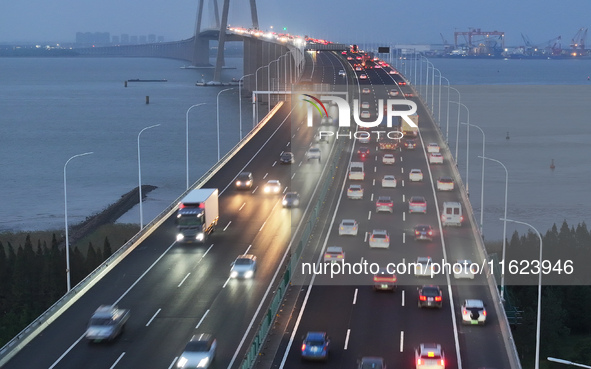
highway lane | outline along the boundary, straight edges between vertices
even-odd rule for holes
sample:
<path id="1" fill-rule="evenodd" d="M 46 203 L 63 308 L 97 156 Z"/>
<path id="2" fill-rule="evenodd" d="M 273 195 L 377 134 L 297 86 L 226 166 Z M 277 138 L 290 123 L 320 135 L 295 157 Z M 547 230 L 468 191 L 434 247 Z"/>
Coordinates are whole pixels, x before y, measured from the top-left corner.
<path id="1" fill-rule="evenodd" d="M 116 363 L 116 367 L 169 367 L 182 350 L 195 328 L 200 323 L 198 330 L 213 332 L 220 342 L 215 367 L 226 367 L 233 357 L 240 357 L 235 352 L 264 294 L 291 235 L 291 222 L 284 220 L 301 216 L 301 209 L 290 210 L 281 208 L 279 195 L 266 197 L 260 189 L 253 192 L 239 192 L 230 187 L 220 198 L 220 223 L 216 232 L 205 246 L 187 246 L 174 244 L 175 228 L 171 218 L 167 221 L 78 302 L 8 363 L 5 367 L 51 367 L 54 362 L 56 368 L 107 368 Z M 261 186 L 267 179 L 278 178 L 284 185 L 293 186 L 300 176 L 305 184 L 316 183 L 323 166 L 316 163 L 301 165 L 305 146 L 301 145 L 294 151 L 297 161 L 292 165 L 281 166 L 276 163 L 280 153 L 290 147 L 290 125 L 284 123 L 270 141 L 263 143 L 284 119 L 289 123 L 289 108 L 285 107 L 272 122 L 227 165 L 204 186 L 224 189 L 241 170 L 252 170 L 257 185 Z M 79 340 L 90 315 L 99 304 L 118 301 L 120 306 L 133 310 L 124 335 L 111 344 L 91 345 Z M 259 257 L 259 268 L 253 281 L 228 281 L 230 262 L 247 250 Z M 309 199 L 314 186 L 301 185 L 305 192 L 300 192 L 304 203 Z M 301 130 L 299 138 L 303 141 L 311 141 L 311 131 Z M 256 153 L 263 146 L 265 151 Z"/>
<path id="2" fill-rule="evenodd" d="M 332 338 L 331 359 L 325 367 L 352 367 L 361 356 L 383 356 L 388 364 L 401 363 L 405 366 L 412 366 L 414 361 L 414 348 L 420 343 L 434 342 L 442 344 L 446 354 L 446 368 L 458 368 L 453 318 L 460 322 L 459 306 L 464 298 L 480 298 L 489 306 L 488 323 L 485 327 L 457 326 L 457 339 L 461 348 L 463 367 L 469 368 L 482 366 L 509 367 L 490 295 L 483 276 L 478 276 L 472 281 L 456 281 L 440 275 L 433 279 L 399 275 L 399 290 L 393 294 L 372 292 L 370 275 L 361 277 L 338 281 L 317 277 L 309 295 L 295 334 L 296 338 L 286 358 L 285 368 L 304 367 L 299 358 L 301 338 L 309 330 L 326 330 Z M 371 154 L 366 162 L 365 196 L 363 200 L 346 199 L 346 188 L 351 181 L 342 179 L 341 202 L 337 205 L 335 221 L 328 233 L 325 245 L 338 245 L 343 247 L 349 262 L 359 261 L 362 257 L 369 262 L 412 261 L 418 256 L 431 256 L 436 262 L 446 255 L 448 260 L 469 258 L 474 261 L 481 261 L 474 249 L 475 242 L 470 227 L 440 229 L 437 206 L 444 201 L 460 201 L 458 189 L 448 193 L 435 192 L 434 183 L 439 176 L 451 174 L 448 152 L 445 165 L 429 165 L 423 148 L 430 142 L 437 142 L 444 147 L 434 127 L 421 118 L 421 134 L 419 146 L 413 151 L 397 151 L 395 165 L 387 166 L 381 163 L 381 153 L 377 152 L 374 143 L 370 144 Z M 428 311 L 416 307 L 418 297 L 416 287 L 422 283 L 439 285 L 443 292 L 444 305 L 441 310 Z M 389 87 L 375 86 L 371 83 L 384 84 L 390 76 L 383 69 L 368 69 L 356 74 L 365 73 L 368 78 L 360 81 L 360 87 L 369 86 L 374 94 L 373 99 L 382 98 Z M 389 250 L 371 250 L 364 240 L 365 232 L 381 228 L 390 231 L 391 242 Z M 431 242 L 416 242 L 412 236 L 413 226 L 420 223 L 430 224 L 443 233 L 443 237 L 437 237 Z M 337 229 L 340 219 L 353 218 L 359 222 L 360 232 L 358 237 L 338 236 Z M 375 201 L 380 194 L 391 195 L 394 200 L 394 214 L 375 214 Z M 407 202 L 412 195 L 425 196 L 428 204 L 427 214 L 409 214 Z M 397 189 L 382 189 L 379 184 L 383 174 L 394 174 L 399 182 Z M 426 179 L 419 183 L 409 183 L 408 172 L 414 168 L 422 169 Z M 423 107 L 419 106 L 419 116 L 428 117 Z M 279 354 L 274 363 L 279 364 L 283 356 Z M 354 148 L 351 159 L 357 161 Z M 450 290 L 454 298 L 450 302 Z"/>

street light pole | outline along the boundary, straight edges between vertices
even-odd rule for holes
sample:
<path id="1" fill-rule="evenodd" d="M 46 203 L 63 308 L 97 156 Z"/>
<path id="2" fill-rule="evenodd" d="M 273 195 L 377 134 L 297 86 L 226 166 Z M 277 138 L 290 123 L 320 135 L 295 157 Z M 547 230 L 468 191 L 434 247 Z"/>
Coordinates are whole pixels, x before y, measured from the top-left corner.
<path id="1" fill-rule="evenodd" d="M 242 76 L 239 80 L 239 86 L 238 84 L 239 93 L 239 112 L 240 140 L 242 139 L 242 107 L 241 96 L 242 84 L 242 80 L 246 77 L 254 75 L 254 73 L 253 73 Z"/>
<path id="2" fill-rule="evenodd" d="M 576 366 L 584 368 L 591 368 L 591 366 L 575 363 L 571 361 L 555 358 L 551 357 L 547 357 L 547 360 L 550 361 L 560 363 L 562 364 Z"/>
<path id="3" fill-rule="evenodd" d="M 93 154 L 93 152 L 85 152 L 87 153 L 78 154 L 73 156 L 67 160 L 64 166 L 64 198 L 65 220 L 65 234 L 66 242 L 65 246 L 66 250 L 66 266 L 67 288 L 67 292 L 69 292 L 71 288 L 70 268 L 69 253 L 69 238 L 68 223 L 67 200 L 67 179 L 66 172 L 67 164 L 74 158 L 83 156 Z"/>
<path id="4" fill-rule="evenodd" d="M 279 58 L 278 58 L 274 60 L 270 62 L 269 61 L 268 68 L 268 108 L 268 112 L 270 112 L 271 100 L 271 93 L 270 95 L 271 88 L 270 65 L 274 62 L 278 62 L 279 60 Z"/>
<path id="5" fill-rule="evenodd" d="M 504 164 L 497 160 L 483 156 L 482 158 L 496 162 L 501 165 L 504 169 L 506 173 L 505 187 L 504 210 L 504 215 L 503 219 L 506 219 L 507 209 L 507 204 L 508 182 L 508 173 L 507 169 Z M 505 261 L 506 241 L 506 220 L 504 220 L 503 229 L 503 243 L 502 260 Z M 504 301 L 504 268 L 501 274 L 501 300 Z"/>
<path id="6" fill-rule="evenodd" d="M 216 118 L 217 124 L 217 157 L 218 163 L 221 157 L 220 152 L 220 132 L 219 111 L 219 100 L 220 94 L 226 91 L 232 90 L 236 88 L 234 87 L 230 88 L 229 88 L 221 90 L 217 95 L 216 102 L 216 113 L 217 120 Z"/>
<path id="7" fill-rule="evenodd" d="M 193 105 L 187 110 L 186 115 L 186 189 L 190 188 L 189 187 L 189 112 L 192 108 L 200 106 L 205 104 L 207 103 L 201 103 Z"/>
<path id="8" fill-rule="evenodd" d="M 481 186 L 481 196 L 480 217 L 480 234 L 483 235 L 483 203 L 484 195 L 483 197 L 484 191 L 484 166 L 485 160 L 484 162 L 485 152 L 485 134 L 483 130 L 478 126 L 474 124 L 466 123 L 461 123 L 463 124 L 467 124 L 472 126 L 480 130 L 482 134 L 483 138 L 482 151 L 482 155 Z"/>
<path id="9" fill-rule="evenodd" d="M 541 271 L 538 275 L 538 301 L 537 312 L 536 335 L 536 344 L 535 365 L 534 369 L 539 369 L 539 362 L 540 340 L 541 311 L 542 275 Z M 542 255 L 543 247 L 542 238 L 540 234 L 537 229 L 530 224 L 523 222 L 504 218 L 503 220 L 519 224 L 525 225 L 529 227 L 534 230 L 539 239 L 540 243 L 539 264 L 541 267 L 542 263 Z"/>
<path id="10" fill-rule="evenodd" d="M 455 102 L 454 100 L 454 103 L 456 103 L 460 106 L 464 107 L 466 109 L 467 113 L 467 144 L 467 156 L 466 161 L 467 159 L 466 174 L 466 191 L 469 195 L 469 137 L 470 117 L 470 113 L 468 107 L 464 104 L 460 102 Z M 459 123 L 458 125 L 458 141 L 459 139 Z M 456 151 L 458 146 L 457 145 L 458 143 L 456 142 Z M 456 159 L 456 165 L 457 163 L 457 157 Z"/>
<path id="11" fill-rule="evenodd" d="M 263 68 L 268 67 L 268 65 L 265 65 L 258 68 L 257 69 L 254 74 L 255 74 L 255 90 L 258 91 L 258 71 Z M 255 119 L 258 123 L 258 106 L 257 108 L 258 99 L 256 99 L 256 94 L 253 94 L 254 97 L 255 95 L 255 100 L 253 105 L 253 109 L 256 110 L 256 113 L 252 115 L 257 117 Z"/>
<path id="12" fill-rule="evenodd" d="M 445 77 L 441 77 L 444 78 L 446 80 L 447 84 L 447 109 L 446 128 L 446 144 L 449 144 L 449 113 L 450 113 L 449 109 L 450 97 L 449 99 L 450 87 L 451 89 L 449 80 Z"/>
<path id="13" fill-rule="evenodd" d="M 140 230 L 143 229 L 143 219 L 142 196 L 142 187 L 141 170 L 140 141 L 140 137 L 141 133 L 148 129 L 160 126 L 160 124 L 156 124 L 145 128 L 141 130 L 138 134 L 137 140 L 138 146 L 138 165 L 139 195 L 139 201 L 140 223 Z"/>

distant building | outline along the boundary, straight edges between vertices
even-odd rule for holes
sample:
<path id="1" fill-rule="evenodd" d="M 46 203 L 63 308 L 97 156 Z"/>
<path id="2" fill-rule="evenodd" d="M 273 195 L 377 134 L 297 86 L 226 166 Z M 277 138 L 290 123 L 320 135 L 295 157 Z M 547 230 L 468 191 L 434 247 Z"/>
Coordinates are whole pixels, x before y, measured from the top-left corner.
<path id="1" fill-rule="evenodd" d="M 134 35 L 132 36 L 130 36 L 130 43 L 133 44 L 138 44 L 138 36 Z"/>
<path id="2" fill-rule="evenodd" d="M 118 36 L 113 35 L 112 38 L 112 43 L 117 45 L 120 44 L 120 37 Z"/>
<path id="3" fill-rule="evenodd" d="M 107 45 L 111 43 L 110 33 L 106 32 L 76 32 L 76 43 L 82 45 Z"/>
<path id="4" fill-rule="evenodd" d="M 158 36 L 158 42 L 164 42 L 164 36 Z"/>
<path id="5" fill-rule="evenodd" d="M 148 43 L 155 43 L 156 41 L 156 35 L 152 34 L 149 34 L 147 38 Z"/>
<path id="6" fill-rule="evenodd" d="M 121 34 L 121 44 L 129 44 L 130 40 L 130 38 L 128 34 Z"/>
<path id="7" fill-rule="evenodd" d="M 147 42 L 147 37 L 144 35 L 140 35 L 139 38 L 139 43 L 142 44 L 146 44 Z"/>

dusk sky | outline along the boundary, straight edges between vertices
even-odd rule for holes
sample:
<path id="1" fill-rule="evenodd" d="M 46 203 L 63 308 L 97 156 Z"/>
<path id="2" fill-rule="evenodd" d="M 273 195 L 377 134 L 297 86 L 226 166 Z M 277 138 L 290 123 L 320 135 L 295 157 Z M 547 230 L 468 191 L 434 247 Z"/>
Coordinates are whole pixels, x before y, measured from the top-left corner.
<path id="1" fill-rule="evenodd" d="M 403 1 L 389 0 L 302 0 L 298 1 L 276 0 L 257 0 L 260 29 L 281 29 L 285 27 L 291 33 L 350 43 L 382 42 L 387 43 L 442 43 L 440 33 L 452 44 L 454 31 L 467 31 L 469 27 L 490 31 L 498 30 L 506 32 L 506 43 L 510 46 L 522 45 L 521 33 L 526 34 L 534 44 L 541 44 L 560 35 L 565 48 L 579 28 L 591 26 L 591 0 L 570 0 L 551 3 L 534 0 L 507 0 L 487 1 L 461 0 L 438 1 L 428 0 Z M 89 32 L 108 32 L 112 35 L 142 35 L 153 34 L 164 37 L 168 41 L 189 38 L 194 30 L 198 0 L 109 0 L 91 1 L 69 0 L 39 0 L 13 1 L 3 0 L 0 4 L 0 42 L 74 42 L 76 31 Z M 233 25 L 250 26 L 248 0 L 232 0 L 229 23 Z M 206 19 L 213 19 L 212 12 L 206 9 Z"/>

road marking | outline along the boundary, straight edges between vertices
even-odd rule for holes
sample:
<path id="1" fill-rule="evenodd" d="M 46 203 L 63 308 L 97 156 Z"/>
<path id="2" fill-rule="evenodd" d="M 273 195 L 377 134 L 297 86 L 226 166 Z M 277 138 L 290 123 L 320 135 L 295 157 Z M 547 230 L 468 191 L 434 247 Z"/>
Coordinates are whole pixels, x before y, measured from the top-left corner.
<path id="1" fill-rule="evenodd" d="M 244 253 L 244 254 L 248 254 L 248 252 L 252 246 L 251 244 L 250 244 L 247 249 Z"/>
<path id="2" fill-rule="evenodd" d="M 182 280 L 177 287 L 181 287 L 181 286 L 184 282 L 189 276 L 191 273 L 188 273 Z"/>
<path id="3" fill-rule="evenodd" d="M 122 358 L 125 354 L 125 352 L 123 352 L 119 357 L 110 368 L 111 369 L 115 367 L 116 365 Z"/>
<path id="4" fill-rule="evenodd" d="M 404 204 L 405 200 L 405 194 L 403 194 L 402 197 L 402 201 Z"/>
<path id="5" fill-rule="evenodd" d="M 177 360 L 178 358 L 179 357 L 175 357 L 168 368 L 168 369 L 172 369 L 172 368 Z"/>
<path id="6" fill-rule="evenodd" d="M 214 245 L 215 244 L 211 244 L 210 246 L 203 255 L 200 261 L 199 262 L 204 258 Z"/>
<path id="7" fill-rule="evenodd" d="M 365 232 L 364 241 L 364 243 L 367 242 L 368 232 Z"/>
<path id="8" fill-rule="evenodd" d="M 296 174 L 296 172 L 294 172 L 291 177 L 292 180 Z"/>
<path id="9" fill-rule="evenodd" d="M 371 211 L 369 211 L 368 218 L 369 221 L 371 218 Z"/>
<path id="10" fill-rule="evenodd" d="M 228 277 L 228 278 L 223 285 L 222 288 L 225 288 L 228 283 L 229 283 L 230 279 L 230 277 Z"/>
<path id="11" fill-rule="evenodd" d="M 243 203 L 241 207 L 240 206 L 239 211 L 241 211 L 246 204 L 247 203 Z"/>
<path id="12" fill-rule="evenodd" d="M 254 194 L 258 188 L 258 186 L 256 186 L 254 190 L 253 189 L 252 194 Z"/>
<path id="13" fill-rule="evenodd" d="M 288 187 L 285 187 L 283 191 L 284 195 L 286 191 L 287 191 Z"/>
<path id="14" fill-rule="evenodd" d="M 370 201 L 373 201 L 374 194 L 372 192 L 371 196 Z"/>
<path id="15" fill-rule="evenodd" d="M 372 185 L 375 186 L 375 179 L 373 179 L 373 181 Z"/>
<path id="16" fill-rule="evenodd" d="M 274 163 L 272 165 L 273 168 L 277 163 L 277 161 L 274 161 Z M 264 178 L 263 177 L 263 179 L 264 179 Z"/>
<path id="17" fill-rule="evenodd" d="M 405 183 L 403 179 L 402 182 L 402 187 L 404 187 Z"/>
<path id="18" fill-rule="evenodd" d="M 406 237 L 405 236 L 406 234 L 407 233 L 403 232 L 403 242 L 402 240 L 403 244 L 405 243 L 405 239 Z"/>
<path id="19" fill-rule="evenodd" d="M 402 216 L 403 214 L 403 221 L 407 220 L 405 218 L 405 214 L 407 213 L 403 212 Z"/>
<path id="20" fill-rule="evenodd" d="M 347 350 L 349 338 L 350 336 L 350 328 L 349 330 L 348 328 L 347 333 L 345 341 L 344 350 Z"/>
<path id="21" fill-rule="evenodd" d="M 268 175 L 268 174 L 267 172 L 263 178 L 264 180 Z M 276 162 L 275 161 L 275 163 L 276 163 Z"/>
<path id="22" fill-rule="evenodd" d="M 358 289 L 356 287 L 353 299 L 353 305 L 355 305 L 357 300 Z"/>
<path id="23" fill-rule="evenodd" d="M 299 131 L 301 127 L 302 126 L 298 126 L 297 130 L 295 131 Z"/>
<path id="24" fill-rule="evenodd" d="M 195 328 L 196 330 L 199 327 L 204 320 L 208 313 L 209 313 L 209 308 L 204 314 L 203 316 L 198 323 Z"/>
<path id="25" fill-rule="evenodd" d="M 147 321 L 146 327 L 150 325 L 153 320 L 154 320 L 161 310 L 161 309 L 160 307 L 148 322 Z"/>
<path id="26" fill-rule="evenodd" d="M 405 305 L 405 290 L 402 290 L 402 302 L 401 306 L 404 307 Z"/>
<path id="27" fill-rule="evenodd" d="M 300 161 L 299 165 L 297 166 L 301 166 L 303 162 L 304 161 Z"/>
<path id="28" fill-rule="evenodd" d="M 405 168 L 401 167 L 401 173 L 404 173 L 404 169 Z"/>
<path id="29" fill-rule="evenodd" d="M 378 160 L 378 156 L 376 154 L 375 159 L 377 162 Z"/>
<path id="30" fill-rule="evenodd" d="M 289 141 L 286 145 L 287 147 L 290 146 L 290 142 Z"/>
<path id="31" fill-rule="evenodd" d="M 377 166 L 374 166 L 374 173 L 378 172 L 377 171 Z"/>
<path id="32" fill-rule="evenodd" d="M 292 138 L 295 138 L 296 134 L 294 133 L 292 136 Z"/>
<path id="33" fill-rule="evenodd" d="M 402 156 L 401 158 L 400 156 L 400 162 L 404 161 L 403 160 Z"/>
<path id="34" fill-rule="evenodd" d="M 266 220 L 262 225 L 259 230 L 260 233 L 264 227 L 266 223 Z"/>
<path id="35" fill-rule="evenodd" d="M 403 352 L 404 334 L 404 331 L 401 331 L 400 338 L 400 352 Z"/>
<path id="36" fill-rule="evenodd" d="M 223 231 L 227 231 L 226 230 L 232 222 L 233 221 L 229 221 L 229 222 L 223 230 Z"/>

